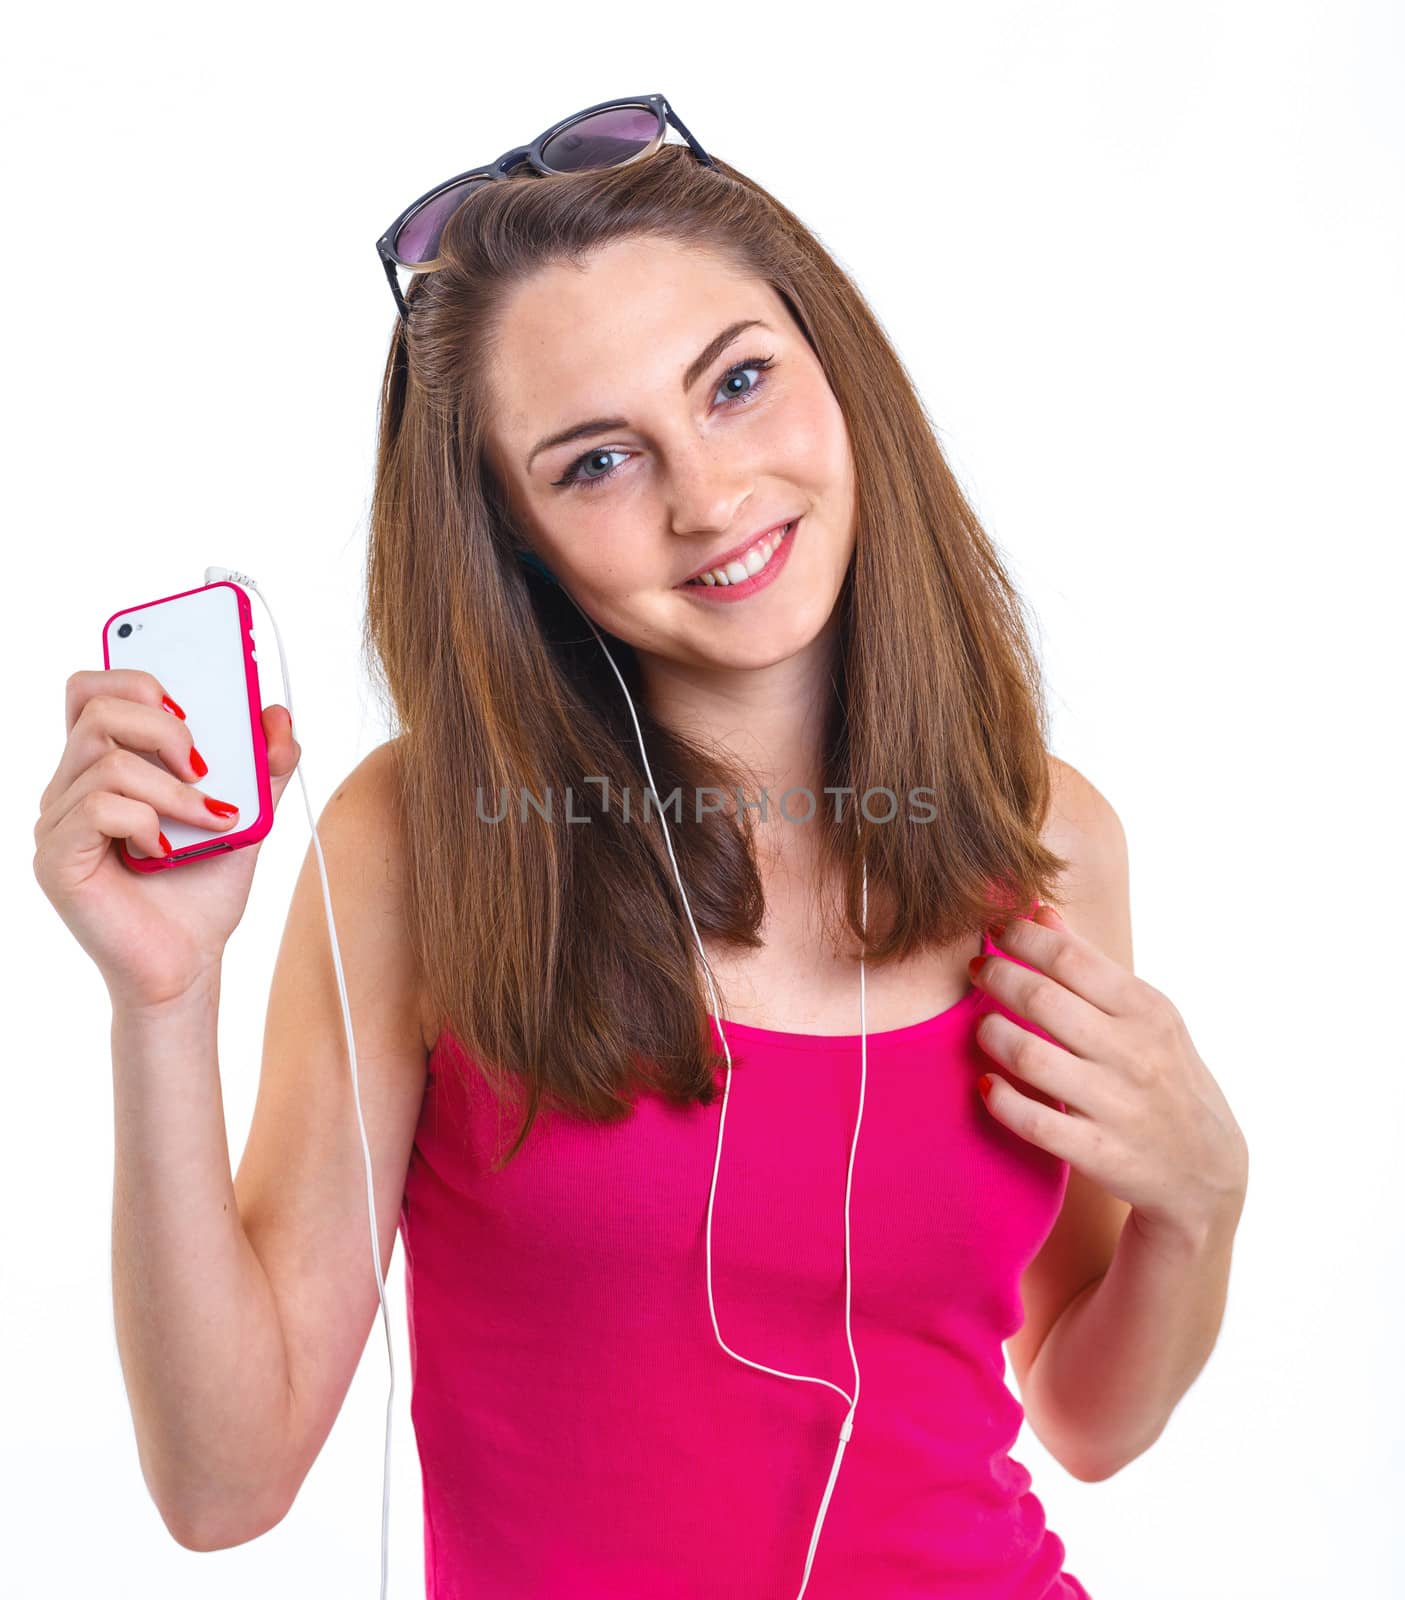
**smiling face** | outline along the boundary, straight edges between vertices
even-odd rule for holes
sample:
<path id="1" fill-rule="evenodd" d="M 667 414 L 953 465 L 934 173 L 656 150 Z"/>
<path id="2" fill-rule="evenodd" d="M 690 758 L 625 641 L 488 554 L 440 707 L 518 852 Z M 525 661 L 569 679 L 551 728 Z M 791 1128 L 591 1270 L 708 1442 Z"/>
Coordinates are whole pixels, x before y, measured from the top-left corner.
<path id="1" fill-rule="evenodd" d="M 854 548 L 856 492 L 848 433 L 837 401 L 808 342 L 770 285 L 715 257 L 659 239 L 631 239 L 594 252 L 584 270 L 565 264 L 543 268 L 513 292 L 504 307 L 490 383 L 488 451 L 521 533 L 592 620 L 635 647 L 644 666 L 650 653 L 677 665 L 756 669 L 794 656 L 826 632 Z M 742 565 L 730 567 L 731 585 L 687 585 L 691 574 L 726 562 L 740 549 Z M 781 523 L 800 519 L 758 571 L 765 548 L 748 550 L 763 533 L 771 546 Z"/>

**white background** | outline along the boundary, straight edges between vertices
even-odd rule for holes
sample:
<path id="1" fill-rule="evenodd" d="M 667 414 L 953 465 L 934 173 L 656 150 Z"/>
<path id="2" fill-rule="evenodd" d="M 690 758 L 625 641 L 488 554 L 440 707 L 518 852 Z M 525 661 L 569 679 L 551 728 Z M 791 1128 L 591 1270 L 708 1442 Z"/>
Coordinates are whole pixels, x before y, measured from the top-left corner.
<path id="1" fill-rule="evenodd" d="M 1213 1357 L 1152 1450 L 1104 1484 L 1077 1483 L 1024 1431 L 1015 1449 L 1093 1600 L 1398 1595 L 1405 1579 L 1396 1530 L 1402 1493 L 1400 909 L 1397 656 L 1402 500 L 1402 19 L 1386 3 L 870 5 L 826 18 L 804 7 L 141 7 L 32 8 L 8 24 L 2 90 L 7 508 L 5 851 L 7 1072 L 0 1129 L 3 1241 L 5 1591 L 18 1597 L 377 1593 L 387 1356 L 379 1318 L 339 1420 L 285 1522 L 248 1546 L 201 1555 L 174 1544 L 143 1486 L 113 1333 L 109 1258 L 113 1130 L 106 988 L 33 881 L 31 828 L 62 746 L 65 677 L 102 664 L 99 627 L 114 609 L 197 584 L 211 562 L 252 572 L 271 599 L 287 648 L 313 806 L 386 734 L 357 657 L 377 389 L 394 312 L 372 242 L 411 198 L 578 108 L 617 94 L 664 91 L 701 142 L 777 193 L 854 274 L 914 374 L 950 457 L 1035 615 L 1054 710 L 1053 746 L 1112 800 L 1129 835 L 1137 971 L 1174 999 L 1248 1135 L 1253 1163 L 1224 1327 Z M 225 961 L 219 1059 L 234 1164 L 252 1116 L 271 966 L 308 835 L 301 794 L 288 794 Z M 396 1354 L 391 1595 L 422 1593 L 421 1516 L 399 1246 L 388 1283 Z M 265 700 L 286 700 L 271 649 L 262 662 Z"/>

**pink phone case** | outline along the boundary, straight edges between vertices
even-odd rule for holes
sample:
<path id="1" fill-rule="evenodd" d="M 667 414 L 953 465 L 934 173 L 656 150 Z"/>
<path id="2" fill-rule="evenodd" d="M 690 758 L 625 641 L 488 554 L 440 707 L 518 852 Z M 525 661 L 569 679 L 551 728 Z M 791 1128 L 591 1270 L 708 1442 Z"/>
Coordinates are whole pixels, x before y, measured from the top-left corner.
<path id="1" fill-rule="evenodd" d="M 113 613 L 103 627 L 104 667 L 148 670 L 183 711 L 195 745 L 209 767 L 197 784 L 202 793 L 239 805 L 241 815 L 233 830 L 208 829 L 162 815 L 159 824 L 174 848 L 170 857 L 151 857 L 132 850 L 125 839 L 117 841 L 120 857 L 133 871 L 153 872 L 204 856 L 257 843 L 270 832 L 273 809 L 249 596 L 238 584 L 221 581 Z M 141 752 L 142 757 L 169 774 L 170 768 L 157 755 Z"/>

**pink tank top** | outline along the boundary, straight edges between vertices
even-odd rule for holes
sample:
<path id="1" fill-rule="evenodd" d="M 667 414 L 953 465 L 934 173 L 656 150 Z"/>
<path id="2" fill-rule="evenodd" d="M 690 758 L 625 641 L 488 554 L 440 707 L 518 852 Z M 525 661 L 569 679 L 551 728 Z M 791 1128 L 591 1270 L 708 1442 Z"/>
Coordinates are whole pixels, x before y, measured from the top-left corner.
<path id="1" fill-rule="evenodd" d="M 848 1404 L 830 1388 L 762 1373 L 725 1354 L 712 1331 L 705 1272 L 705 1229 L 721 1105 L 681 1107 L 641 1094 L 631 1119 L 609 1127 L 544 1112 L 516 1157 L 497 1175 L 486 1169 L 518 1131 L 446 1031 L 434 1050 L 401 1209 L 415 1428 L 423 1477 L 427 1600 L 795 1600 Z M 822 1526 L 805 1600 L 1087 1600 L 1022 1466 L 1007 1454 L 1025 1413 L 1004 1379 L 1003 1343 L 1023 1322 L 1017 1280 L 1052 1228 L 1066 1188 L 1068 1165 L 1006 1130 L 984 1107 L 975 1080 L 1002 1071 L 974 1040 L 976 1021 L 999 1003 L 977 989 L 929 1020 L 868 1036 L 868 1076 L 851 1196 L 852 1331 L 861 1377 L 854 1427 Z M 713 1297 L 722 1338 L 748 1359 L 855 1390 L 844 1316 L 844 1194 L 860 1086 L 860 1037 L 807 1035 L 726 1023 L 734 1064 L 713 1217 Z M 458 1084 L 457 1065 L 471 1069 L 467 1095 Z"/>

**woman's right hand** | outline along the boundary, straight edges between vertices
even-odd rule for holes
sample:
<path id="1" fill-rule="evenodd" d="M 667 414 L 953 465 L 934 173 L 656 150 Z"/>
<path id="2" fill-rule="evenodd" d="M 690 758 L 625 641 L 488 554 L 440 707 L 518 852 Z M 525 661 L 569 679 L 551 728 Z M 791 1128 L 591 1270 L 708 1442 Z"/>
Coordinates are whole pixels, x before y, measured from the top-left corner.
<path id="1" fill-rule="evenodd" d="M 234 831 L 242 825 L 240 815 L 222 821 L 208 810 L 190 754 L 200 733 L 163 707 L 164 686 L 149 672 L 126 669 L 77 671 L 66 682 L 67 741 L 53 776 L 40 799 L 33 870 L 43 892 L 102 973 L 115 1004 L 146 1007 L 179 998 L 220 965 L 227 940 L 243 915 L 261 842 L 154 873 L 137 873 L 122 863 L 114 841 L 128 839 L 148 856 L 162 857 L 158 816 L 174 817 L 201 827 Z M 262 720 L 274 807 L 301 757 L 287 709 L 275 704 L 263 709 Z M 137 752 L 148 752 L 165 766 L 157 766 Z"/>

